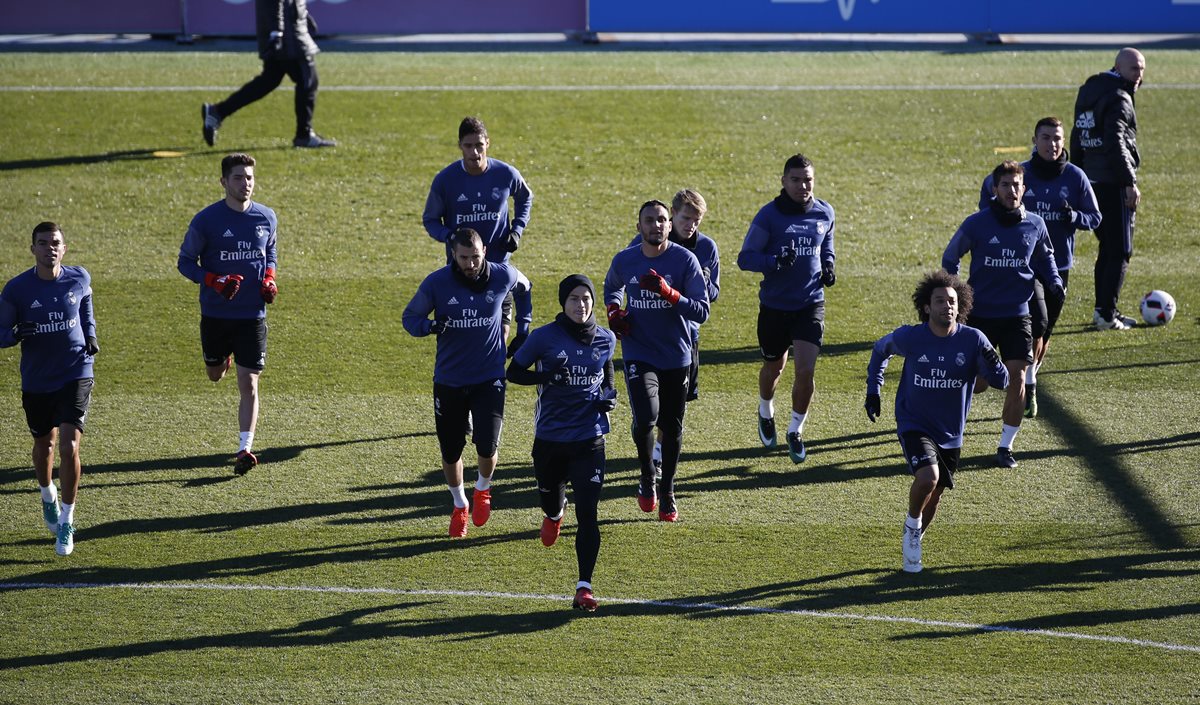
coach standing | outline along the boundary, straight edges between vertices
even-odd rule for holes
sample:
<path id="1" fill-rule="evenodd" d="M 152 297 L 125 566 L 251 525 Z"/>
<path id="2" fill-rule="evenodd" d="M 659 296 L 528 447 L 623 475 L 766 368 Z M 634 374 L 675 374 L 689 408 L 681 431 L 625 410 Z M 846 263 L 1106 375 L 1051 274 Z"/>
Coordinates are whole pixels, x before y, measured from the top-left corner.
<path id="1" fill-rule="evenodd" d="M 1093 75 L 1080 87 L 1075 104 L 1075 124 L 1071 136 L 1071 160 L 1085 171 L 1094 188 L 1103 221 L 1094 231 L 1100 243 L 1094 273 L 1095 299 L 1094 323 L 1097 329 L 1126 330 L 1134 325 L 1134 319 L 1121 315 L 1117 303 L 1132 253 L 1136 209 L 1141 199 L 1136 173 L 1140 163 L 1137 145 L 1137 126 L 1134 97 L 1145 73 L 1145 59 L 1137 49 L 1127 47 L 1119 51 L 1112 70 Z"/>

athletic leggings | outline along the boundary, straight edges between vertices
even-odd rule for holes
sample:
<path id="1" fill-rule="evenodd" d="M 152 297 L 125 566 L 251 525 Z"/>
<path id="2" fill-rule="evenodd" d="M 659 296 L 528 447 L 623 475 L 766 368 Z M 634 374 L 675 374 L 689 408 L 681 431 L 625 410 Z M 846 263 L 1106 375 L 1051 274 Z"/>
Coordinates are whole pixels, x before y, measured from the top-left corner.
<path id="1" fill-rule="evenodd" d="M 654 470 L 651 459 L 655 442 L 654 427 L 662 430 L 662 476 L 658 488 L 659 497 L 674 497 L 674 483 L 681 447 L 690 371 L 688 367 L 661 370 L 640 361 L 627 361 L 625 365 L 625 374 L 633 421 L 632 432 L 641 468 L 641 482 L 644 489 L 652 486 Z"/>
<path id="2" fill-rule="evenodd" d="M 575 513 L 578 526 L 575 545 L 579 571 L 579 580 L 591 583 L 601 541 L 597 512 L 605 469 L 605 439 L 601 436 L 593 439 L 570 442 L 558 442 L 535 438 L 532 451 L 533 463 L 541 507 L 547 517 L 558 516 L 566 504 L 566 483 L 570 481 L 575 502 Z"/>

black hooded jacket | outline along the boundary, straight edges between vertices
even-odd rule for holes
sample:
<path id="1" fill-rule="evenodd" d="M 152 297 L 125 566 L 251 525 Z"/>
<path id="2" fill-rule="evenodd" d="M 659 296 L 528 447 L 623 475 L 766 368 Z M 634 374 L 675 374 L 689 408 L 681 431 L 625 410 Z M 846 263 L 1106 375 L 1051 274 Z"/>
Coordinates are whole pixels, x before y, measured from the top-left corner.
<path id="1" fill-rule="evenodd" d="M 1070 153 L 1072 162 L 1084 170 L 1091 181 L 1129 186 L 1137 184 L 1136 174 L 1140 161 L 1136 140 L 1137 126 L 1134 102 L 1134 86 L 1114 71 L 1108 71 L 1091 76 L 1080 88 L 1075 102 L 1074 127 L 1071 133 Z"/>

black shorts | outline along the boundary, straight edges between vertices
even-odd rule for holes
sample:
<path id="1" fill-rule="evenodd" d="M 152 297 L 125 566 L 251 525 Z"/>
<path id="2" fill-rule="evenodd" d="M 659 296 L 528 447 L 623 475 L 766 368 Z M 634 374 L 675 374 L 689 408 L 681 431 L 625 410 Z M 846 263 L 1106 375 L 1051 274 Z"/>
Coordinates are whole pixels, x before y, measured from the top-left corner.
<path id="1" fill-rule="evenodd" d="M 911 431 L 899 434 L 900 442 L 910 473 L 915 474 L 921 468 L 937 464 L 939 472 L 937 486 L 950 489 L 954 488 L 953 474 L 956 472 L 960 457 L 961 448 L 942 448 L 929 436 L 923 433 Z"/>
<path id="2" fill-rule="evenodd" d="M 787 311 L 771 308 L 760 304 L 760 308 L 757 323 L 757 332 L 761 353 L 765 360 L 772 361 L 781 359 L 795 340 L 805 341 L 820 347 L 823 341 L 825 310 L 824 302 L 819 302 L 797 311 Z"/>
<path id="3" fill-rule="evenodd" d="M 1031 319 L 1030 315 L 1000 318 L 977 317 L 972 315 L 968 317 L 967 325 L 979 329 L 1000 352 L 1002 361 L 1023 360 L 1028 364 L 1033 362 Z"/>
<path id="4" fill-rule="evenodd" d="M 565 442 L 551 441 L 535 437 L 531 454 L 541 507 L 547 516 L 555 516 L 563 504 L 565 486 L 569 482 L 573 489 L 578 513 L 580 506 L 588 506 L 593 514 L 599 501 L 606 468 L 605 441 L 603 435 L 595 438 L 581 441 Z"/>
<path id="5" fill-rule="evenodd" d="M 71 424 L 83 432 L 90 401 L 94 378 L 85 378 L 69 382 L 55 392 L 43 393 L 22 392 L 22 403 L 30 432 L 34 438 L 44 436 L 63 424 Z"/>
<path id="6" fill-rule="evenodd" d="M 433 395 L 434 399 L 435 426 L 443 462 L 450 464 L 458 461 L 466 444 L 467 417 L 469 412 L 472 418 L 472 440 L 480 457 L 491 457 L 497 453 L 502 425 L 505 400 L 506 382 L 503 378 L 476 384 L 458 387 L 434 383 Z"/>
<path id="7" fill-rule="evenodd" d="M 214 367 L 223 365 L 226 358 L 232 353 L 236 365 L 260 372 L 265 367 L 268 329 L 265 318 L 253 319 L 227 319 L 202 316 L 200 326 L 202 350 L 206 366 Z"/>

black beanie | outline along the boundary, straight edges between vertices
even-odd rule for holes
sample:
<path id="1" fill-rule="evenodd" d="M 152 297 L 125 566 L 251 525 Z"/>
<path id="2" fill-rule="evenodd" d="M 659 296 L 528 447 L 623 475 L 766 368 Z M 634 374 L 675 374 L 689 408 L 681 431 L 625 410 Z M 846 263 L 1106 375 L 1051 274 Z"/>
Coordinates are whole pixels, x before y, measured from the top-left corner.
<path id="1" fill-rule="evenodd" d="M 572 274 L 563 279 L 559 286 L 559 296 L 560 306 L 564 306 L 567 299 L 572 291 L 579 286 L 586 286 L 595 300 L 595 290 L 591 281 L 587 276 L 580 274 Z"/>

